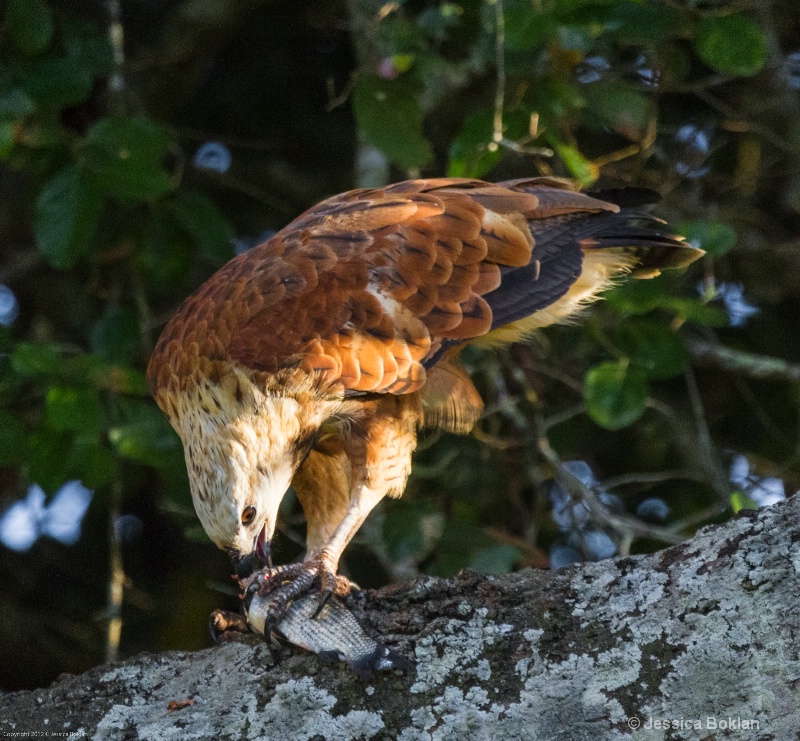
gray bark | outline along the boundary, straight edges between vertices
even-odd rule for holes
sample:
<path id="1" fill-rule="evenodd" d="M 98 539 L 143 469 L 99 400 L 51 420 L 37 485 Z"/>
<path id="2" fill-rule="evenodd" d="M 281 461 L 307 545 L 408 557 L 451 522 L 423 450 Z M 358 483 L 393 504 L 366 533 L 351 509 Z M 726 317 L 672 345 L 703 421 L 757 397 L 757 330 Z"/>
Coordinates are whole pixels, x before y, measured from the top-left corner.
<path id="1" fill-rule="evenodd" d="M 756 513 L 746 513 L 722 526 L 706 528 L 688 542 L 651 555 L 583 565 L 554 572 L 528 571 L 501 577 L 464 574 L 450 581 L 424 577 L 413 583 L 354 595 L 349 603 L 363 624 L 416 663 L 410 671 L 380 674 L 365 684 L 341 664 L 322 664 L 317 657 L 293 650 L 275 667 L 264 643 L 229 644 L 194 653 L 145 654 L 75 676 L 64 676 L 48 689 L 0 696 L 0 735 L 29 732 L 31 737 L 70 733 L 100 739 L 347 739 L 527 739 L 795 739 L 800 728 L 798 633 L 800 626 L 800 497 Z M 192 700 L 185 708 L 168 711 L 169 701 Z"/>

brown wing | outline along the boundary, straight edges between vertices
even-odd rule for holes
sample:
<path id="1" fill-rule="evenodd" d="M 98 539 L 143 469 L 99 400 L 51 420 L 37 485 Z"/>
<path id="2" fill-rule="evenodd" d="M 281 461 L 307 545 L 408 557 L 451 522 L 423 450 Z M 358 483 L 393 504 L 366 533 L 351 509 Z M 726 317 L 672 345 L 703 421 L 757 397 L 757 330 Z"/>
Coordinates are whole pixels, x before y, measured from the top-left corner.
<path id="1" fill-rule="evenodd" d="M 463 340 L 486 333 L 491 327 L 492 313 L 482 296 L 501 284 L 501 266 L 521 266 L 530 263 L 533 242 L 522 214 L 537 207 L 537 197 L 481 182 L 446 179 L 429 181 L 411 181 L 380 190 L 352 192 L 326 201 L 306 213 L 265 244 L 240 258 L 235 272 L 250 275 L 247 317 L 238 323 L 227 348 L 230 358 L 249 367 L 267 371 L 297 365 L 352 390 L 402 393 L 419 389 L 426 379 L 423 363 L 444 340 Z"/>
<path id="2" fill-rule="evenodd" d="M 295 366 L 320 374 L 323 380 L 351 390 L 402 393 L 418 390 L 425 382 L 425 367 L 434 364 L 446 348 L 481 335 L 558 300 L 581 275 L 582 248 L 572 221 L 590 214 L 617 214 L 619 206 L 575 191 L 565 182 L 552 179 L 521 180 L 497 185 L 465 179 L 412 180 L 382 189 L 354 191 L 328 200 L 312 208 L 264 244 L 229 262 L 185 303 L 162 334 L 148 369 L 154 391 L 174 378 L 197 372 L 213 374 L 216 361 L 231 361 L 268 373 Z M 540 259 L 546 270 L 540 275 Z"/>

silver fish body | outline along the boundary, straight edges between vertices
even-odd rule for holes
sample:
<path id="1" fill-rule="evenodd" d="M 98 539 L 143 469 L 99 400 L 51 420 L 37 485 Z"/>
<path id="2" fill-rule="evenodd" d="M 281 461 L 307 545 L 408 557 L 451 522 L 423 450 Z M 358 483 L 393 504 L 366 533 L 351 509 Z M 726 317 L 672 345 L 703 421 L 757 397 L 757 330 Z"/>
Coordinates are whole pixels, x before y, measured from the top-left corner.
<path id="1" fill-rule="evenodd" d="M 373 672 L 409 667 L 410 661 L 369 636 L 342 602 L 333 596 L 315 617 L 319 602 L 317 594 L 307 594 L 291 603 L 285 616 L 273 630 L 291 643 L 314 653 L 325 661 L 345 661 L 356 674 L 367 680 Z M 261 595 L 258 590 L 252 590 L 245 599 L 245 613 L 248 624 L 253 631 L 263 635 L 270 602 L 269 595 Z"/>

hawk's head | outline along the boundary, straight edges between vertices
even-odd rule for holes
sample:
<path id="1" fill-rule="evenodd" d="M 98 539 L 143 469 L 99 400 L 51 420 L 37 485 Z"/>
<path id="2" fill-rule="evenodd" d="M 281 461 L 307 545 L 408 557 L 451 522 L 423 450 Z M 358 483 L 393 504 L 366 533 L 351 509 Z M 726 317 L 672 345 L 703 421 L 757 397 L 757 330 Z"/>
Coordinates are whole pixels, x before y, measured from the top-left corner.
<path id="1" fill-rule="evenodd" d="M 279 506 L 297 470 L 313 443 L 315 431 L 300 423 L 307 416 L 298 401 L 290 397 L 261 397 L 257 403 L 244 403 L 239 399 L 227 399 L 222 387 L 200 389 L 197 399 L 185 397 L 174 424 L 183 442 L 194 506 L 202 525 L 213 542 L 231 556 L 242 579 L 270 561 L 270 543 L 274 535 Z"/>

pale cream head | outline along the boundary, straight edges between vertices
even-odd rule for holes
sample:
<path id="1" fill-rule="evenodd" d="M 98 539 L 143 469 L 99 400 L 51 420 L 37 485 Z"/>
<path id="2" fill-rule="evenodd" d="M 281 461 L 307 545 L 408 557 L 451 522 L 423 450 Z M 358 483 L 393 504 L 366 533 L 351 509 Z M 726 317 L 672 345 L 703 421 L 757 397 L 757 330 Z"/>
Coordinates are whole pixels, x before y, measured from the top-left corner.
<path id="1" fill-rule="evenodd" d="M 302 414 L 298 401 L 289 397 L 254 396 L 252 387 L 247 389 L 249 393 L 235 397 L 223 386 L 202 386 L 183 396 L 184 400 L 173 423 L 183 442 L 193 501 L 198 516 L 211 541 L 235 557 L 252 553 L 262 528 L 267 542 L 274 536 L 279 506 L 302 459 L 303 437 L 300 421 Z"/>

